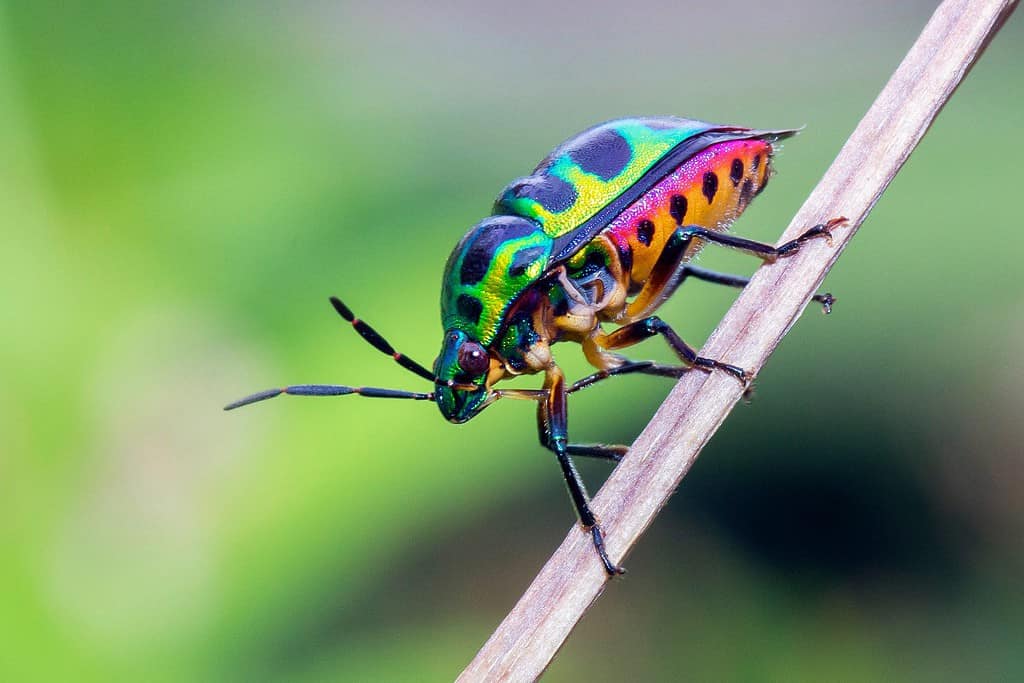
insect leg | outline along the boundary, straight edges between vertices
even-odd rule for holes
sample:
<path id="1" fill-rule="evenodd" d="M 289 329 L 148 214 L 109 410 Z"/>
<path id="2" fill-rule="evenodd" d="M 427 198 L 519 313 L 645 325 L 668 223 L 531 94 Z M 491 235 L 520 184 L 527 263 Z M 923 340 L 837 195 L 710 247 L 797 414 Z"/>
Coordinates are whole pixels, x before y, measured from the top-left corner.
<path id="1" fill-rule="evenodd" d="M 570 455 L 600 459 L 618 463 L 628 451 L 629 447 L 625 445 L 595 444 L 566 444 L 566 452 Z"/>
<path id="2" fill-rule="evenodd" d="M 365 322 L 355 317 L 349 308 L 337 296 L 331 296 L 330 301 L 333 307 L 343 319 L 352 324 L 355 330 L 369 343 L 383 353 L 390 356 L 402 367 L 427 380 L 432 382 L 436 381 L 436 376 L 423 366 L 402 353 L 398 353 L 378 332 Z"/>
<path id="3" fill-rule="evenodd" d="M 824 237 L 831 240 L 831 230 L 847 221 L 843 216 L 814 226 L 795 239 L 785 243 L 777 247 L 759 242 L 718 232 L 694 225 L 681 226 L 676 232 L 687 242 L 694 237 L 710 242 L 736 249 L 771 262 L 778 258 L 793 254 L 806 242 L 817 237 Z"/>
<path id="4" fill-rule="evenodd" d="M 707 282 L 739 288 L 743 288 L 750 282 L 750 278 L 731 274 L 723 273 L 688 264 L 683 266 L 679 285 L 691 276 Z M 836 299 L 830 293 L 826 292 L 813 295 L 812 300 L 822 305 L 823 309 L 826 314 L 831 312 L 831 308 Z"/>
<path id="5" fill-rule="evenodd" d="M 732 374 L 745 384 L 751 379 L 747 372 L 739 367 L 716 360 L 699 356 L 696 351 L 680 338 L 674 330 L 657 316 L 652 316 L 626 325 L 606 334 L 598 336 L 596 340 L 603 348 L 616 349 L 627 347 L 659 334 L 664 337 L 670 346 L 684 362 L 688 365 L 710 370 L 717 368 Z"/>
<path id="6" fill-rule="evenodd" d="M 525 390 L 514 389 L 510 390 L 496 390 L 495 395 L 500 398 L 509 398 L 523 400 L 533 400 L 538 402 L 537 424 L 539 440 L 542 446 L 550 450 L 554 450 L 551 444 L 549 422 L 546 407 L 549 393 L 546 389 L 542 390 Z M 628 451 L 628 447 L 623 445 L 593 444 L 566 444 L 565 449 L 568 454 L 590 457 L 619 462 L 624 454 Z"/>
<path id="7" fill-rule="evenodd" d="M 624 319 L 637 320 L 650 314 L 678 288 L 689 275 L 722 284 L 740 287 L 748 283 L 748 279 L 708 271 L 687 265 L 680 266 L 694 238 L 702 239 L 738 249 L 747 253 L 754 254 L 767 261 L 772 261 L 781 256 L 792 254 L 806 241 L 818 236 L 829 236 L 832 228 L 844 222 L 846 218 L 839 218 L 811 228 L 800 237 L 784 244 L 778 248 L 750 240 L 708 230 L 699 226 L 680 226 L 670 237 L 642 289 L 626 309 Z M 829 293 L 814 297 L 828 312 L 834 299 Z"/>
<path id="8" fill-rule="evenodd" d="M 653 361 L 629 361 L 620 366 L 596 372 L 577 381 L 566 390 L 567 395 L 589 387 L 599 382 L 615 376 L 636 373 L 675 378 L 677 379 L 690 368 L 683 366 L 673 366 L 659 364 Z"/>
<path id="9" fill-rule="evenodd" d="M 619 463 L 628 450 L 628 446 L 615 444 L 579 444 L 567 443 L 564 450 L 570 455 L 595 458 Z M 537 417 L 538 435 L 541 445 L 550 450 L 555 450 L 550 437 L 549 419 L 546 407 L 547 397 L 547 391 L 540 391 L 541 396 L 535 399 L 539 401 Z M 503 392 L 503 396 L 508 395 Z"/>
<path id="10" fill-rule="evenodd" d="M 593 544 L 602 562 L 607 573 L 611 576 L 624 573 L 623 569 L 612 563 L 607 553 L 601 528 L 589 505 L 589 500 L 582 480 L 571 458 L 568 447 L 567 422 L 567 397 L 563 374 L 555 365 L 548 370 L 545 382 L 546 398 L 538 401 L 538 423 L 540 427 L 542 443 L 555 453 L 581 525 L 591 534 Z"/>
<path id="11" fill-rule="evenodd" d="M 339 385 L 294 385 L 286 387 L 271 389 L 259 392 L 238 400 L 225 406 L 224 410 L 231 410 L 254 403 L 270 399 L 283 394 L 307 396 L 340 396 L 354 394 L 372 398 L 393 398 L 417 400 L 433 400 L 433 393 L 420 393 L 397 390 L 368 387 L 355 387 Z"/>

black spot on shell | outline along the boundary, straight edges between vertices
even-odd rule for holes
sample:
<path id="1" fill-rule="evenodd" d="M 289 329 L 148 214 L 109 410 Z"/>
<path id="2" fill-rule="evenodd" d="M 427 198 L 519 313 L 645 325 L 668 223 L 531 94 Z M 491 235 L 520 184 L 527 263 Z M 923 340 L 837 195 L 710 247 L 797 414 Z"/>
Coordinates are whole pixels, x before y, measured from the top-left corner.
<path id="1" fill-rule="evenodd" d="M 536 201 L 547 210 L 553 213 L 563 212 L 572 206 L 577 197 L 576 189 L 569 183 L 554 175 L 547 174 L 528 178 L 512 189 L 516 197 L 532 199 Z"/>
<path id="2" fill-rule="evenodd" d="M 482 312 L 483 306 L 480 300 L 474 297 L 462 293 L 458 298 L 456 304 L 458 314 L 472 324 L 476 325 L 479 321 Z"/>
<path id="3" fill-rule="evenodd" d="M 718 177 L 714 172 L 709 171 L 704 174 L 702 192 L 707 199 L 709 205 L 713 200 L 718 188 Z"/>
<path id="4" fill-rule="evenodd" d="M 760 195 L 766 187 L 770 178 L 772 174 L 770 170 L 767 170 L 760 185 L 756 188 L 755 192 L 755 196 Z"/>
<path id="5" fill-rule="evenodd" d="M 542 246 L 526 247 L 518 251 L 514 256 L 511 264 L 509 268 L 509 276 L 513 278 L 520 278 L 534 262 L 543 257 L 546 253 L 546 249 Z"/>
<path id="6" fill-rule="evenodd" d="M 751 178 L 748 178 L 744 180 L 740 190 L 739 203 L 742 206 L 747 205 L 753 197 L 753 182 Z"/>
<path id="7" fill-rule="evenodd" d="M 460 271 L 460 279 L 463 284 L 468 285 L 474 285 L 480 282 L 488 270 L 490 262 L 490 258 L 483 254 L 481 250 L 470 250 L 466 255 L 463 261 Z"/>
<path id="8" fill-rule="evenodd" d="M 524 219 L 512 217 L 494 217 L 483 222 L 474 229 L 476 233 L 465 252 L 459 274 L 462 284 L 469 286 L 479 283 L 487 272 L 494 258 L 497 248 L 507 241 L 522 238 L 538 230 L 534 224 Z"/>
<path id="9" fill-rule="evenodd" d="M 649 220 L 644 219 L 640 221 L 637 227 L 637 238 L 639 242 L 645 246 L 650 246 L 655 230 L 655 225 Z"/>
<path id="10" fill-rule="evenodd" d="M 685 196 L 681 195 L 675 195 L 671 197 L 670 204 L 670 213 L 677 225 L 682 225 L 686 215 L 688 207 L 688 202 Z"/>
<path id="11" fill-rule="evenodd" d="M 752 165 L 752 168 L 755 172 L 759 169 L 761 161 L 761 155 L 757 153 L 754 157 Z"/>
<path id="12" fill-rule="evenodd" d="M 730 178 L 735 188 L 738 185 L 743 176 L 744 168 L 742 160 L 737 158 L 732 161 L 730 172 Z"/>
<path id="13" fill-rule="evenodd" d="M 570 158 L 585 172 L 596 175 L 607 181 L 619 175 L 632 158 L 632 150 L 627 141 L 618 133 L 611 129 L 601 129 L 585 136 L 569 150 Z"/>

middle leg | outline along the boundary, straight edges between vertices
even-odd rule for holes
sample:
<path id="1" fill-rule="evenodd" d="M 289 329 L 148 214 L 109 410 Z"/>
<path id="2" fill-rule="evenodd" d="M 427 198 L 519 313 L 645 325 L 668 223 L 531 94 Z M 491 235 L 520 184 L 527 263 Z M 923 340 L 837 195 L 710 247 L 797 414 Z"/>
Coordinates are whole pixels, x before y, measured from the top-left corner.
<path id="1" fill-rule="evenodd" d="M 721 369 L 733 375 L 746 385 L 752 379 L 747 372 L 737 366 L 701 356 L 690 346 L 666 323 L 657 316 L 651 316 L 626 325 L 606 334 L 601 333 L 595 336 L 595 343 L 606 349 L 618 349 L 627 347 L 659 334 L 664 337 L 669 345 L 687 365 L 708 370 Z"/>

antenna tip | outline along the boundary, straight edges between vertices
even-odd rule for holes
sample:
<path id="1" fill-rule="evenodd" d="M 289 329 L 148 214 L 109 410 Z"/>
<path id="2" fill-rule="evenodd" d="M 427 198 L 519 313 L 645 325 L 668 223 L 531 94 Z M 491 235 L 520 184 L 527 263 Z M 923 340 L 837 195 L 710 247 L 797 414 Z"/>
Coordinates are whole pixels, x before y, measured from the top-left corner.
<path id="1" fill-rule="evenodd" d="M 350 309 L 336 296 L 331 295 L 329 300 L 334 309 L 347 321 L 351 322 L 354 320 L 354 316 Z"/>

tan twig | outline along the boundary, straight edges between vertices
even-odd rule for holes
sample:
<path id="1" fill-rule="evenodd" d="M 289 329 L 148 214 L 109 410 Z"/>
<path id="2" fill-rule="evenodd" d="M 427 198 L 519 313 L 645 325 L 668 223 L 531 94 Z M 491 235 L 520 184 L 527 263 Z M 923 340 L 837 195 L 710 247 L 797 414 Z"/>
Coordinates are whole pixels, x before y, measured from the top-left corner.
<path id="1" fill-rule="evenodd" d="M 794 257 L 760 268 L 704 347 L 702 355 L 758 371 L 802 311 L 849 240 L 987 44 L 1017 4 L 1015 0 L 946 0 L 936 11 L 915 44 L 788 227 L 782 239 L 792 239 L 809 226 L 843 215 L 851 219 L 848 226 L 837 229 L 833 245 L 812 241 Z M 677 384 L 592 503 L 604 526 L 609 554 L 618 563 L 660 511 L 698 455 L 741 396 L 741 386 L 727 373 L 687 373 Z M 544 566 L 524 595 L 461 675 L 459 681 L 530 681 L 540 676 L 591 603 L 599 596 L 609 581 L 586 534 L 576 527 Z"/>

